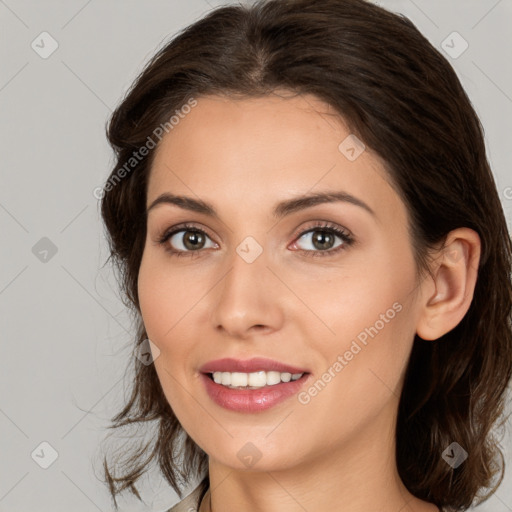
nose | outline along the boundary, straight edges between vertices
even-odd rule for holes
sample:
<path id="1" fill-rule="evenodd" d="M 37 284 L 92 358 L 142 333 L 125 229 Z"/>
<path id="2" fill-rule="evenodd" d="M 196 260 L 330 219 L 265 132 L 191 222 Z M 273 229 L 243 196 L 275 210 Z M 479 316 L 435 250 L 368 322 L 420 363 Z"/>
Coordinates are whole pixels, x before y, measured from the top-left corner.
<path id="1" fill-rule="evenodd" d="M 216 293 L 211 295 L 212 312 L 210 317 L 214 329 L 232 338 L 245 339 L 257 333 L 270 333 L 281 328 L 284 320 L 283 307 L 284 301 L 280 300 L 280 294 L 283 290 L 273 272 L 267 268 L 268 261 L 264 250 L 259 257 L 251 263 L 246 262 L 236 251 L 230 261 L 231 267 L 216 288 Z"/>

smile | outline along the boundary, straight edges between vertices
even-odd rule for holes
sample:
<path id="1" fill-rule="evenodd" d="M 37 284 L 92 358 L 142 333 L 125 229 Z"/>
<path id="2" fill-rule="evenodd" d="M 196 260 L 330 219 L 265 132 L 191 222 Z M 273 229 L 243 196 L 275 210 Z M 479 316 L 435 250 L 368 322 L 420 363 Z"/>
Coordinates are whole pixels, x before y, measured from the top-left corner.
<path id="1" fill-rule="evenodd" d="M 284 373 L 259 371 L 248 374 L 236 372 L 232 373 L 226 372 L 202 373 L 201 378 L 208 396 L 214 403 L 227 410 L 246 413 L 255 413 L 264 411 L 277 405 L 300 392 L 311 375 L 310 373 L 288 374 Z M 265 377 L 265 384 L 254 386 L 232 386 L 233 382 L 238 383 L 248 382 L 251 375 L 257 375 L 250 382 L 257 378 L 262 383 Z M 271 382 L 279 377 L 279 381 L 273 384 L 267 384 L 267 379 L 270 375 Z M 220 374 L 221 384 L 214 381 L 216 373 L 218 380 Z M 227 383 L 229 378 L 229 384 L 222 384 L 224 378 Z M 281 380 L 283 374 L 285 379 Z"/>

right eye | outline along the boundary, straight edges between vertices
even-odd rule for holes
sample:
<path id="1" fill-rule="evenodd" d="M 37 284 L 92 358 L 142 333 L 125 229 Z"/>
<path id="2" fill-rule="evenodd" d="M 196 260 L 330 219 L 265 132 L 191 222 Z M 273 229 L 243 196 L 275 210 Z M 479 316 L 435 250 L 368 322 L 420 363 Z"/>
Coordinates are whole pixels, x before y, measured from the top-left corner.
<path id="1" fill-rule="evenodd" d="M 174 255 L 181 256 L 185 256 L 189 253 L 199 252 L 201 249 L 208 248 L 214 248 L 218 246 L 209 237 L 206 232 L 194 226 L 185 225 L 177 227 L 168 231 L 159 239 L 159 244 L 164 245 L 165 250 Z M 211 243 L 210 247 L 205 245 L 209 239 Z"/>

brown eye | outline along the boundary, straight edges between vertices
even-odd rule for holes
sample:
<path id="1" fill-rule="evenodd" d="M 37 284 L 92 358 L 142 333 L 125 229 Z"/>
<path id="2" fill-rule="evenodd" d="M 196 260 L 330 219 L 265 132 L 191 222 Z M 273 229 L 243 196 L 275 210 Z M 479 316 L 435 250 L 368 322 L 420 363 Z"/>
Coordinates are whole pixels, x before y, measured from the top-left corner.
<path id="1" fill-rule="evenodd" d="M 292 245 L 293 249 L 297 250 L 305 256 L 310 257 L 326 257 L 338 255 L 341 251 L 345 251 L 355 243 L 355 239 L 351 232 L 339 225 L 324 221 L 318 221 L 297 235 Z M 310 244 L 310 248 L 301 246 L 305 241 Z"/>
<path id="2" fill-rule="evenodd" d="M 176 232 L 170 236 L 168 241 L 176 251 L 194 251 L 205 248 L 208 237 L 204 232 L 197 230 L 183 229 Z"/>
<path id="3" fill-rule="evenodd" d="M 159 241 L 160 244 L 164 246 L 165 250 L 175 255 L 181 256 L 185 256 L 189 253 L 199 253 L 201 249 L 218 247 L 217 245 L 211 241 L 210 237 L 202 230 L 193 226 L 183 226 L 183 225 L 167 232 Z M 210 245 L 207 245 L 209 240 Z"/>
<path id="4" fill-rule="evenodd" d="M 312 242 L 315 247 L 320 250 L 327 250 L 333 248 L 333 244 L 335 243 L 335 235 L 326 231 L 320 230 L 316 230 L 312 232 Z"/>
<path id="5" fill-rule="evenodd" d="M 198 231 L 194 231 L 186 230 L 188 231 L 183 231 L 183 235 L 179 235 L 180 232 L 178 233 L 179 237 L 176 237 L 176 233 L 170 240 L 172 241 L 173 238 L 178 238 L 181 242 L 184 247 L 189 250 L 194 250 L 203 248 L 205 241 L 205 235 Z"/>
<path id="6" fill-rule="evenodd" d="M 295 245 L 299 246 L 299 241 L 304 239 L 309 241 L 312 246 L 312 249 L 298 247 L 306 251 L 326 251 L 338 248 L 340 246 L 348 242 L 348 238 L 345 234 L 336 232 L 333 229 L 316 228 L 303 233 Z M 336 238 L 340 239 L 340 242 L 336 244 Z"/>

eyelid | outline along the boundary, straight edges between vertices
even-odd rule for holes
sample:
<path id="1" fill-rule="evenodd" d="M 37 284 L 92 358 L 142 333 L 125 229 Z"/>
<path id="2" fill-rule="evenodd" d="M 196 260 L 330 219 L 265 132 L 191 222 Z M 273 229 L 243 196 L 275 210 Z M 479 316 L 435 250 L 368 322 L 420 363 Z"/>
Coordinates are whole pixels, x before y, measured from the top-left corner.
<path id="1" fill-rule="evenodd" d="M 324 230 L 328 231 L 330 230 L 342 233 L 350 238 L 354 238 L 352 232 L 348 229 L 342 226 L 337 224 L 330 221 L 317 220 L 315 221 L 309 221 L 314 224 L 307 223 L 308 225 L 306 227 L 302 226 L 296 230 L 292 236 L 294 241 L 296 241 L 306 234 L 312 232 L 316 230 Z"/>

